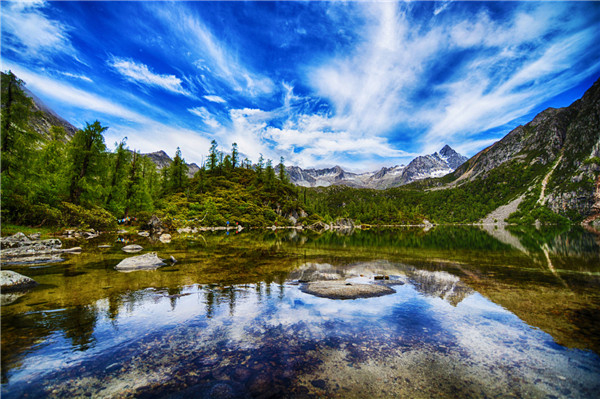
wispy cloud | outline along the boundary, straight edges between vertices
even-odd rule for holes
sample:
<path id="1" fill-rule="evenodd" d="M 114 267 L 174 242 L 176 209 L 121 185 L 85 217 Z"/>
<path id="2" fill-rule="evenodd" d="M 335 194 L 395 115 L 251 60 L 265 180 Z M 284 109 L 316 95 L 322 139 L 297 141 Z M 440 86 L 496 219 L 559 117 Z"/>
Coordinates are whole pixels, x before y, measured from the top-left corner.
<path id="1" fill-rule="evenodd" d="M 114 57 L 107 63 L 113 68 L 129 80 L 135 83 L 164 89 L 171 92 L 188 96 L 192 95 L 182 87 L 182 80 L 174 75 L 162 74 L 158 74 L 151 71 L 147 65 L 136 62 L 130 59 L 125 59 Z"/>
<path id="2" fill-rule="evenodd" d="M 205 107 L 194 107 L 196 108 L 192 108 L 188 109 L 188 111 L 195 115 L 199 116 L 203 121 L 205 124 L 213 128 L 216 128 L 220 126 L 219 122 L 215 119 Z"/>
<path id="3" fill-rule="evenodd" d="M 204 96 L 203 96 L 206 100 L 217 103 L 226 103 L 226 99 L 225 101 L 222 97 L 215 95 L 206 95 Z"/>
<path id="4" fill-rule="evenodd" d="M 589 63 L 589 52 L 600 32 L 597 24 L 586 29 L 581 28 L 581 18 L 568 19 L 564 16 L 572 13 L 571 6 L 562 4 L 511 4 L 505 17 L 493 19 L 485 8 L 479 12 L 442 13 L 448 6 L 446 2 L 429 17 L 413 13 L 415 4 L 384 3 L 360 9 L 371 22 L 362 34 L 363 40 L 351 54 L 335 57 L 309 71 L 308 78 L 316 93 L 332 102 L 334 112 L 331 124 L 350 133 L 355 140 L 369 134 L 390 137 L 398 134 L 415 135 L 411 140 L 419 151 L 425 153 L 437 150 L 445 143 L 462 144 L 462 148 L 474 148 L 464 141 L 481 140 L 477 136 L 484 131 L 502 126 L 526 114 L 543 102 L 567 90 L 599 69 L 599 62 Z M 574 66 L 579 66 L 580 73 L 573 74 Z"/>
<path id="5" fill-rule="evenodd" d="M 168 7 L 161 3 L 159 8 L 153 4 L 150 6 L 159 19 L 172 33 L 172 37 L 177 40 L 179 46 L 183 45 L 195 59 L 195 64 L 199 71 L 210 72 L 210 77 L 220 79 L 236 92 L 251 96 L 258 96 L 271 93 L 275 86 L 270 78 L 254 72 L 249 69 L 240 58 L 241 49 L 231 49 L 219 40 L 203 22 L 196 16 L 194 11 L 182 4 L 170 4 Z"/>
<path id="6" fill-rule="evenodd" d="M 96 94 L 85 91 L 63 83 L 44 75 L 29 70 L 4 60 L 4 66 L 13 71 L 20 79 L 24 80 L 34 93 L 51 98 L 60 103 L 81 108 L 116 117 L 126 121 L 141 123 L 145 123 L 151 121 L 148 117 L 119 104 L 106 99 Z"/>
<path id="7" fill-rule="evenodd" d="M 73 78 L 82 80 L 88 82 L 93 83 L 93 80 L 87 76 L 64 71 L 60 71 L 57 73 L 60 73 L 62 75 Z"/>
<path id="8" fill-rule="evenodd" d="M 11 50 L 17 54 L 44 59 L 57 54 L 67 54 L 76 57 L 76 52 L 71 43 L 69 34 L 70 28 L 62 22 L 49 18 L 44 12 L 47 3 L 43 1 L 10 1 L 1 3 L 2 41 L 2 46 Z"/>

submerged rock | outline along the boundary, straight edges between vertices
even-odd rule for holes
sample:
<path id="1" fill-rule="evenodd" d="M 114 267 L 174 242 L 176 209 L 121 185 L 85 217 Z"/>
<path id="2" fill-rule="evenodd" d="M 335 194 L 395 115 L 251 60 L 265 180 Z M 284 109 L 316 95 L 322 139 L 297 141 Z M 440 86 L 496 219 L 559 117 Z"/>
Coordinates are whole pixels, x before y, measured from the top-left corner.
<path id="1" fill-rule="evenodd" d="M 310 283 L 303 287 L 302 291 L 315 296 L 332 299 L 351 299 L 377 297 L 392 294 L 396 292 L 395 290 L 389 287 L 380 285 L 370 284 L 351 283 L 346 281 L 319 281 Z"/>
<path id="2" fill-rule="evenodd" d="M 143 247 L 139 245 L 135 244 L 131 244 L 131 245 L 124 246 L 122 249 L 124 252 L 133 253 L 143 250 Z"/>
<path id="3" fill-rule="evenodd" d="M 119 264 L 115 266 L 115 269 L 121 271 L 149 270 L 158 268 L 162 266 L 166 266 L 162 259 L 158 258 L 157 253 L 149 253 L 141 255 L 135 256 L 122 260 Z"/>
<path id="4" fill-rule="evenodd" d="M 0 270 L 0 286 L 3 292 L 10 291 L 23 291 L 33 287 L 39 284 L 34 280 L 26 276 L 20 274 L 16 272 L 8 270 Z"/>

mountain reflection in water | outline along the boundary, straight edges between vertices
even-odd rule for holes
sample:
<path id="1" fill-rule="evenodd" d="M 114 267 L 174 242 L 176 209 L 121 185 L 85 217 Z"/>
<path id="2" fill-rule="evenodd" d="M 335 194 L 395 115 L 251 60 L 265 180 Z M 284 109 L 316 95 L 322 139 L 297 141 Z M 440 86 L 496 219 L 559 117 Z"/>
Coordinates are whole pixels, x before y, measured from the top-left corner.
<path id="1" fill-rule="evenodd" d="M 88 396 L 97 397 L 250 397 L 258 395 L 300 397 L 381 397 L 402 396 L 421 397 L 492 396 L 496 395 L 594 397 L 600 387 L 600 359 L 598 355 L 598 279 L 597 246 L 588 237 L 577 239 L 579 233 L 560 232 L 553 236 L 513 232 L 530 254 L 512 248 L 477 229 L 433 229 L 429 231 L 358 232 L 350 236 L 266 234 L 232 239 L 206 235 L 206 245 L 187 241 L 149 248 L 164 256 L 171 253 L 180 261 L 174 266 L 153 271 L 122 274 L 112 269 L 124 255 L 116 248 L 103 252 L 97 250 L 42 269 L 20 268 L 24 274 L 33 271 L 41 286 L 2 308 L 2 395 L 6 397 Z M 337 279 L 368 284 L 390 284 L 396 292 L 388 296 L 365 299 L 335 300 L 313 296 L 300 289 L 306 282 Z M 580 252 L 564 251 L 567 242 L 582 243 Z M 389 276 L 389 280 L 375 280 L 373 276 Z M 553 272 L 546 266 L 547 259 L 552 262 Z"/>

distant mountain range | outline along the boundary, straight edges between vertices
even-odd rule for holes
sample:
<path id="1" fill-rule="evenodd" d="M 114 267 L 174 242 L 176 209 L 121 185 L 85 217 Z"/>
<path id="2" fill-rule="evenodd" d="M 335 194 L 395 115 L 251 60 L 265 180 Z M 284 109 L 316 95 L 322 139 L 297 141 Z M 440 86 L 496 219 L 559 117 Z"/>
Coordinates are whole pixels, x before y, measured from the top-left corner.
<path id="1" fill-rule="evenodd" d="M 403 185 L 418 180 L 435 177 L 440 177 L 453 172 L 457 168 L 469 159 L 457 152 L 447 145 L 438 152 L 428 155 L 415 157 L 408 165 L 393 166 L 388 168 L 384 167 L 376 171 L 358 174 L 345 171 L 339 166 L 322 169 L 305 169 L 295 166 L 287 167 L 286 170 L 291 181 L 298 186 L 311 187 L 338 185 L 344 185 L 357 188 L 363 188 L 384 189 Z"/>

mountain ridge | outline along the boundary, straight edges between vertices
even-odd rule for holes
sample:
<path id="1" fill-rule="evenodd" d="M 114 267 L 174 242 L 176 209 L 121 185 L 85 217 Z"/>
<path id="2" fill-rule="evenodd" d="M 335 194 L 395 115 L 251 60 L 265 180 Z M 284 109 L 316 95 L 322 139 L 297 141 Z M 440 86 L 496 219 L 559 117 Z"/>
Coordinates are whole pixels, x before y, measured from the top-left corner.
<path id="1" fill-rule="evenodd" d="M 303 169 L 297 166 L 286 167 L 286 171 L 291 181 L 296 185 L 306 187 L 325 187 L 333 185 L 343 185 L 356 188 L 369 188 L 382 190 L 407 184 L 415 181 L 432 177 L 440 177 L 450 173 L 467 160 L 468 158 L 456 152 L 449 145 L 445 145 L 439 152 L 414 158 L 408 165 L 397 165 L 389 167 L 383 167 L 376 171 L 360 173 L 347 172 L 337 165 L 331 168 L 317 169 L 313 168 Z"/>

